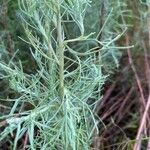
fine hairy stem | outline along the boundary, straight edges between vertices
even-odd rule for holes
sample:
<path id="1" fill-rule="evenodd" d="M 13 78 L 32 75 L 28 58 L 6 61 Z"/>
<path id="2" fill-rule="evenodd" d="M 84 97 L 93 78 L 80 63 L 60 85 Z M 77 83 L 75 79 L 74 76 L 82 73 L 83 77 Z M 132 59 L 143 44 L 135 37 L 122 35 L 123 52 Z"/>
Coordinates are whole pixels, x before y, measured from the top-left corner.
<path id="1" fill-rule="evenodd" d="M 61 100 L 63 100 L 64 96 L 64 51 L 63 40 L 62 31 L 61 18 L 60 7 L 58 3 L 58 8 L 57 23 L 57 31 L 58 41 L 58 45 L 59 61 L 59 77 L 60 81 L 59 88 L 59 92 Z M 59 1 L 58 2 L 59 4 Z"/>

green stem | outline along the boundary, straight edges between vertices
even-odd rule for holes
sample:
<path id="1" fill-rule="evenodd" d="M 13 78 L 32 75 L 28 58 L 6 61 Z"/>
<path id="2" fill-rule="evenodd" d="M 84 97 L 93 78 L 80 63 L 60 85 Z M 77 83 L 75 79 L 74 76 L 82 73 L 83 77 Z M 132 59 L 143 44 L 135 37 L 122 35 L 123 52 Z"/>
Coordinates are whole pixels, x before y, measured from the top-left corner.
<path id="1" fill-rule="evenodd" d="M 58 42 L 58 46 L 59 62 L 59 77 L 60 81 L 59 92 L 61 100 L 63 100 L 64 96 L 64 48 L 63 41 L 64 43 L 63 39 L 62 28 L 61 22 L 61 18 L 60 7 L 58 3 L 58 9 L 57 24 L 57 30 Z"/>

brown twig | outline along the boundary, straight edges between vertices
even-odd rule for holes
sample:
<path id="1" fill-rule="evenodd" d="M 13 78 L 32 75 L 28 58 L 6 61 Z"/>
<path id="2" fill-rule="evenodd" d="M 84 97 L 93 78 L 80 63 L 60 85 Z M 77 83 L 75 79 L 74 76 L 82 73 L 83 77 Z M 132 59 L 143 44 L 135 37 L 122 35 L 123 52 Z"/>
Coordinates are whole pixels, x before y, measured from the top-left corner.
<path id="1" fill-rule="evenodd" d="M 144 126 L 146 123 L 146 119 L 150 106 L 150 94 L 147 101 L 147 104 L 142 118 L 139 129 L 138 128 L 138 133 L 136 137 L 136 142 L 134 146 L 134 150 L 140 150 L 140 145 L 139 144 L 141 140 L 140 137 L 141 139 L 141 135 L 143 131 Z"/>
<path id="2" fill-rule="evenodd" d="M 144 127 L 146 124 L 147 116 L 150 106 L 150 94 L 147 101 L 147 104 L 146 104 L 144 96 L 143 91 L 140 80 L 137 73 L 134 65 L 132 60 L 132 56 L 130 50 L 131 49 L 127 49 L 129 60 L 130 63 L 133 71 L 135 75 L 136 80 L 138 85 L 138 89 L 139 88 L 142 100 L 142 102 L 145 108 L 145 110 L 142 117 L 140 124 L 140 126 L 138 130 L 137 136 L 136 137 L 136 141 L 134 146 L 134 150 L 140 150 L 141 146 L 141 139 L 142 133 L 144 129 Z M 127 34 L 126 37 L 126 44 L 129 45 L 129 39 Z"/>
<path id="3" fill-rule="evenodd" d="M 140 126 L 138 130 L 137 136 L 136 137 L 136 141 L 138 142 L 135 142 L 134 149 L 135 150 L 140 150 L 141 144 L 141 136 L 144 129 L 144 127 L 146 124 L 147 113 L 146 110 L 147 107 L 146 102 L 144 96 L 144 94 L 142 86 L 140 79 L 138 75 L 135 67 L 133 61 L 130 49 L 128 48 L 127 50 L 129 62 L 134 73 L 138 87 L 140 92 L 141 97 L 140 101 L 141 99 L 141 104 L 143 105 L 143 109 L 145 109 L 143 116 L 141 120 Z M 128 47 L 129 43 L 129 37 L 127 33 L 126 35 L 126 44 Z M 146 111 L 146 115 L 145 113 Z"/>
<path id="4" fill-rule="evenodd" d="M 143 40 L 142 42 L 142 46 L 144 50 L 145 66 L 146 74 L 145 72 L 146 76 L 148 85 L 149 94 L 150 92 L 150 66 L 148 60 L 148 52 L 145 44 Z"/>
<path id="5" fill-rule="evenodd" d="M 140 93 L 142 101 L 141 102 L 144 107 L 146 106 L 145 97 L 144 99 L 144 94 L 142 86 L 140 79 L 138 75 L 135 67 L 133 61 L 130 49 L 128 48 L 127 50 L 129 62 L 134 73 L 136 80 Z M 126 46 L 130 45 L 129 44 L 129 37 L 126 33 Z"/>
<path id="6" fill-rule="evenodd" d="M 5 120 L 0 122 L 0 127 L 2 127 L 6 125 L 7 123 L 7 121 Z"/>
<path id="7" fill-rule="evenodd" d="M 108 112 L 105 112 L 103 116 L 100 118 L 103 120 L 109 116 L 114 112 L 118 110 L 119 105 L 121 101 L 123 101 L 124 98 L 119 98 L 121 99 L 117 99 L 119 100 L 111 106 L 107 111 Z"/>
<path id="8" fill-rule="evenodd" d="M 28 141 L 28 133 L 26 131 L 25 136 L 25 138 L 23 144 L 23 150 L 26 150 L 26 146 Z"/>
<path id="9" fill-rule="evenodd" d="M 114 82 L 107 90 L 104 95 L 104 96 L 101 101 L 97 104 L 96 111 L 94 112 L 98 113 L 104 105 L 111 94 L 114 89 L 116 85 L 116 82 Z"/>
<path id="10" fill-rule="evenodd" d="M 124 111 L 125 105 L 130 97 L 131 97 L 131 95 L 134 89 L 134 87 L 132 86 L 126 96 L 123 100 L 122 104 L 121 105 L 119 108 L 118 113 L 118 120 L 117 118 L 118 121 L 121 120 L 122 116 L 123 114 L 124 116 L 125 110 Z"/>

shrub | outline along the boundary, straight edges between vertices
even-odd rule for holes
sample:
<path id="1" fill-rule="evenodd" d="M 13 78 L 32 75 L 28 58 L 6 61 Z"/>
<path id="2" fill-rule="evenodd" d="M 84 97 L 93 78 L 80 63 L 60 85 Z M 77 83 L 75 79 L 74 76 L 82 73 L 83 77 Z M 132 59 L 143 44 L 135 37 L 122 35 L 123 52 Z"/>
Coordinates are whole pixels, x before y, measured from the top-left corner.
<path id="1" fill-rule="evenodd" d="M 21 20 L 28 40 L 25 40 L 20 37 L 23 41 L 29 44 L 29 47 L 36 64 L 36 72 L 28 73 L 25 72 L 21 61 L 15 62 L 12 58 L 8 64 L 1 60 L 0 67 L 3 72 L 2 78 L 7 77 L 9 80 L 10 87 L 18 93 L 18 97 L 14 99 L 13 107 L 11 109 L 10 113 L 0 117 L 0 119 L 5 119 L 8 125 L 0 135 L 0 140 L 4 139 L 9 134 L 15 132 L 15 137 L 13 145 L 13 150 L 17 149 L 17 142 L 26 134 L 29 140 L 25 146 L 30 149 L 84 149 L 89 149 L 92 142 L 93 133 L 98 133 L 98 124 L 100 120 L 94 112 L 97 103 L 101 96 L 102 87 L 105 82 L 106 78 L 114 63 L 118 66 L 118 58 L 122 55 L 117 49 L 123 47 L 116 47 L 115 42 L 124 34 L 126 27 L 123 21 L 123 12 L 124 4 L 121 5 L 119 1 L 110 2 L 106 1 L 95 1 L 95 3 L 89 0 L 37 0 L 19 0 L 20 12 L 16 14 Z M 99 12 L 102 18 L 103 19 L 99 20 Z M 97 6 L 100 6 L 101 13 Z"/>

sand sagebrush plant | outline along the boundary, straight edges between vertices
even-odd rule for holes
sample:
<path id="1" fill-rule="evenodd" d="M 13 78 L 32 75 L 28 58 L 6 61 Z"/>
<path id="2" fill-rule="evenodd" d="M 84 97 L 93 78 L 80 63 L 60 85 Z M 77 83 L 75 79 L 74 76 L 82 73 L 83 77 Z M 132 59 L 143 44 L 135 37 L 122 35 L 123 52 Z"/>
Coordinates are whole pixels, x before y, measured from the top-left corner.
<path id="1" fill-rule="evenodd" d="M 21 39 L 28 44 L 32 55 L 36 63 L 36 72 L 31 73 L 29 74 L 25 72 L 21 61 L 14 63 L 12 58 L 8 65 L 2 61 L 0 63 L 0 69 L 4 72 L 1 78 L 7 77 L 9 79 L 10 87 L 18 93 L 18 98 L 12 100 L 14 103 L 9 114 L 0 117 L 1 120 L 5 120 L 7 124 L 0 136 L 0 141 L 7 137 L 10 134 L 14 135 L 13 150 L 17 149 L 19 139 L 23 138 L 26 134 L 27 140 L 24 144 L 25 148 L 34 150 L 38 149 L 45 150 L 63 149 L 68 150 L 85 150 L 89 149 L 92 142 L 92 137 L 94 132 L 98 132 L 98 126 L 99 120 L 94 113 L 94 110 L 98 101 L 101 98 L 100 91 L 107 77 L 103 74 L 103 65 L 102 61 L 105 55 L 107 56 L 107 51 L 112 50 L 111 54 L 113 54 L 111 59 L 116 61 L 117 58 L 113 51 L 119 48 L 114 46 L 115 41 L 121 37 L 125 30 L 124 26 L 120 28 L 120 33 L 115 28 L 109 31 L 109 26 L 106 25 L 108 20 L 114 15 L 113 9 L 109 11 L 106 11 L 106 21 L 102 27 L 94 25 L 94 22 L 88 21 L 88 16 L 92 9 L 92 6 L 96 7 L 91 0 L 86 0 L 18 0 L 20 11 L 17 15 L 21 20 L 28 40 Z M 109 36 L 103 33 L 102 39 L 98 38 L 102 31 L 97 32 L 98 27 L 105 31 L 105 26 L 109 35 Z M 93 28 L 92 30 L 92 25 L 96 27 L 96 34 Z M 114 24 L 114 27 L 118 26 L 119 30 L 119 24 Z M 84 25 L 84 22 L 88 22 L 89 24 Z M 99 13 L 97 8 L 95 14 Z"/>

